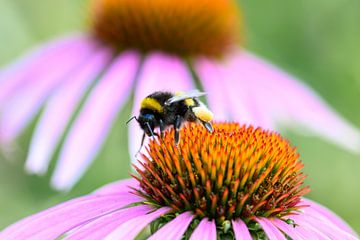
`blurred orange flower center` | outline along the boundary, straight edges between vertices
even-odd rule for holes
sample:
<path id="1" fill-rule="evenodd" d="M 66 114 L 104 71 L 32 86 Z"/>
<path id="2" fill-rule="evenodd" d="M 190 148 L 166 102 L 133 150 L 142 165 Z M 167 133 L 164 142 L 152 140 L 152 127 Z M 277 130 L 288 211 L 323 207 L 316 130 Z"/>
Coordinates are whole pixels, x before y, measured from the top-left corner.
<path id="1" fill-rule="evenodd" d="M 129 49 L 134 49 L 144 52 L 157 50 L 182 56 L 204 55 L 210 57 L 219 57 L 225 53 L 239 38 L 238 34 L 240 29 L 239 13 L 236 5 L 233 0 L 143 0 L 93 0 L 91 11 L 91 19 L 93 32 L 97 38 L 118 50 Z"/>

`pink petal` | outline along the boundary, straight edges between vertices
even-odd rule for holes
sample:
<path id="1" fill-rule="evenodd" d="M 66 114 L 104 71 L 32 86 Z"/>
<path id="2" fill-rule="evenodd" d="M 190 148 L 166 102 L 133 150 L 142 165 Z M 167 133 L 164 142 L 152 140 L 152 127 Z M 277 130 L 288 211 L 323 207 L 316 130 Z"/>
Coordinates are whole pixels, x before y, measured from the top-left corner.
<path id="1" fill-rule="evenodd" d="M 273 124 L 271 117 L 260 109 L 254 102 L 253 96 L 254 92 L 249 91 L 247 84 L 244 84 L 245 77 L 240 77 L 240 71 L 241 69 L 230 61 L 223 64 L 205 59 L 203 59 L 198 61 L 196 65 L 200 78 L 204 83 L 205 90 L 209 92 L 208 98 L 210 107 L 214 113 L 215 119 L 220 120 L 229 120 L 228 114 L 231 114 L 234 119 L 244 124 L 251 124 L 257 126 L 261 126 L 265 128 L 271 128 Z"/>
<path id="2" fill-rule="evenodd" d="M 185 212 L 177 216 L 173 220 L 166 224 L 147 239 L 150 240 L 163 240 L 165 236 L 167 239 L 171 239 L 175 240 L 178 239 L 180 240 L 188 228 L 189 225 L 194 217 L 194 215 L 190 212 Z"/>
<path id="3" fill-rule="evenodd" d="M 192 234 L 190 238 L 190 240 L 206 239 L 207 240 L 216 240 L 217 238 L 216 229 L 216 225 L 214 220 L 210 221 L 208 219 L 204 218 L 205 219 L 202 219 L 200 223 L 196 228 Z"/>
<path id="4" fill-rule="evenodd" d="M 63 239 L 70 240 L 76 240 L 89 239 L 89 237 L 92 239 L 102 239 L 108 235 L 111 232 L 118 226 L 125 222 L 137 217 L 145 215 L 148 212 L 152 210 L 148 205 L 141 205 L 116 211 L 112 213 L 107 214 L 95 219 L 90 222 L 79 227 L 73 230 L 66 234 L 68 236 Z"/>
<path id="5" fill-rule="evenodd" d="M 43 59 L 42 67 L 33 72 L 27 76 L 27 85 L 19 89 L 7 101 L 2 110 L 0 122 L 0 137 L 2 141 L 9 142 L 14 139 L 36 114 L 48 96 L 55 88 L 71 78 L 72 71 L 83 66 L 94 46 L 92 41 L 83 39 L 85 40 L 76 42 L 75 42 L 69 47 L 50 59 Z M 45 65 L 47 69 L 43 69 Z"/>
<path id="6" fill-rule="evenodd" d="M 72 126 L 66 139 L 62 150 L 51 182 L 54 188 L 61 190 L 68 190 L 74 185 L 89 165 L 101 147 L 114 120 L 118 112 L 130 93 L 132 84 L 135 78 L 135 75 L 139 65 L 139 56 L 133 52 L 127 52 L 120 55 L 114 62 L 106 74 L 92 91 L 79 115 Z"/>
<path id="7" fill-rule="evenodd" d="M 85 94 L 86 90 L 96 77 L 103 69 L 110 58 L 110 51 L 102 49 L 101 51 L 95 52 L 86 65 L 71 77 L 71 81 L 67 81 L 56 89 L 48 101 L 39 122 L 36 127 L 30 146 L 28 157 L 26 163 L 26 168 L 29 173 L 43 174 L 46 172 L 53 153 L 58 143 L 65 128 L 82 96 Z"/>
<path id="8" fill-rule="evenodd" d="M 232 221 L 233 230 L 235 235 L 235 239 L 240 240 L 252 240 L 252 238 L 248 228 L 247 229 L 247 225 L 240 219 L 236 219 L 238 220 L 233 221 L 235 220 Z"/>
<path id="9" fill-rule="evenodd" d="M 208 82 L 208 86 L 212 76 L 207 75 L 205 69 L 209 69 L 214 68 L 222 82 L 223 86 L 218 87 L 228 94 L 228 99 L 224 96 L 224 100 L 235 118 L 235 119 L 244 123 L 250 123 L 267 128 L 273 128 L 276 123 L 296 123 L 310 130 L 314 133 L 342 146 L 351 150 L 360 151 L 360 135 L 359 130 L 354 127 L 339 115 L 328 105 L 310 88 L 293 77 L 283 72 L 269 63 L 251 54 L 244 51 L 235 51 L 234 55 L 229 57 L 225 63 L 212 62 L 203 60 L 197 62 L 196 69 L 200 74 L 200 79 Z M 221 101 L 220 97 L 215 101 L 210 101 L 210 108 L 215 108 L 216 103 Z"/>
<path id="10" fill-rule="evenodd" d="M 151 213 L 141 216 L 132 219 L 126 222 L 121 225 L 108 235 L 107 236 L 104 240 L 123 239 L 133 239 L 149 224 L 156 219 L 162 215 L 163 215 L 170 211 L 170 209 L 166 207 L 163 207 Z"/>
<path id="11" fill-rule="evenodd" d="M 259 217 L 255 219 L 262 227 L 264 231 L 269 239 L 270 240 L 286 240 L 285 236 L 278 229 L 271 221 L 265 218 Z"/>
<path id="12" fill-rule="evenodd" d="M 271 222 L 277 227 L 293 239 L 305 240 L 309 238 L 307 237 L 302 235 L 302 233 L 298 231 L 298 228 L 290 225 L 283 221 L 275 218 L 270 220 L 272 221 Z"/>
<path id="13" fill-rule="evenodd" d="M 97 190 L 92 194 L 99 195 L 114 194 L 118 194 L 131 191 L 131 187 L 136 188 L 140 187 L 139 186 L 139 182 L 136 180 L 132 178 L 128 179 L 127 179 L 114 182 L 106 185 Z"/>
<path id="14" fill-rule="evenodd" d="M 188 91 L 194 89 L 191 75 L 184 62 L 176 57 L 158 53 L 149 55 L 145 60 L 141 71 L 135 91 L 135 98 L 133 108 L 133 115 L 138 116 L 140 107 L 140 103 L 144 97 L 156 91 L 169 91 L 173 92 L 182 91 Z M 129 123 L 129 149 L 131 158 L 133 163 L 137 163 L 136 159 L 136 154 L 139 150 L 141 144 L 141 140 L 143 132 L 135 120 Z M 148 145 L 145 142 L 144 146 Z"/>
<path id="15" fill-rule="evenodd" d="M 306 221 L 309 225 L 316 227 L 315 228 L 323 233 L 331 239 L 335 239 L 352 240 L 357 240 L 358 238 L 344 231 L 333 224 L 329 222 L 324 221 L 320 221 L 317 219 L 312 218 L 307 216 Z M 301 222 L 298 223 L 301 224 Z"/>
<path id="16" fill-rule="evenodd" d="M 310 204 L 310 207 L 304 208 L 302 214 L 296 216 L 292 216 L 289 218 L 296 220 L 296 223 L 301 226 L 304 225 L 304 226 L 313 230 L 311 227 L 314 227 L 318 231 L 332 239 L 358 239 L 355 233 L 350 229 L 345 230 L 341 227 L 345 224 L 338 218 L 335 220 L 340 224 L 338 225 L 334 224 L 334 222 L 330 220 L 335 218 L 333 216 L 328 219 L 329 214 L 323 216 L 320 212 L 314 211 Z"/>
<path id="17" fill-rule="evenodd" d="M 5 239 L 9 240 L 14 239 L 54 239 L 69 230 L 99 216 L 110 212 L 129 204 L 127 201 L 122 199 L 120 195 L 109 195 L 107 196 L 88 196 L 75 199 L 61 204 L 26 218 L 10 226 L 0 233 L 0 239 Z"/>
<path id="18" fill-rule="evenodd" d="M 224 85 L 223 84 L 223 78 L 222 73 L 218 66 L 213 64 L 213 63 L 206 60 L 199 60 L 195 66 L 202 82 L 204 89 L 207 94 L 207 99 L 212 112 L 213 112 L 216 120 L 229 120 L 230 118 L 229 106 L 228 105 L 230 100 L 227 92 L 222 90 Z"/>
<path id="19" fill-rule="evenodd" d="M 356 235 L 356 234 L 350 226 L 339 217 L 331 211 L 325 207 L 315 202 L 308 199 L 302 199 L 302 204 L 306 205 L 310 205 L 310 207 L 304 209 L 304 212 L 310 212 L 308 213 L 314 216 L 315 214 L 323 216 L 323 218 L 337 226 L 343 230 L 351 234 Z"/>
<path id="20" fill-rule="evenodd" d="M 332 239 L 328 236 L 315 225 L 311 224 L 310 224 L 305 220 L 306 216 L 300 216 L 294 215 L 296 216 L 291 216 L 291 219 L 295 221 L 295 223 L 299 225 L 298 227 L 297 225 L 298 230 L 302 230 L 302 231 L 306 230 L 311 238 L 322 239 L 330 239 L 328 240 Z M 302 233 L 304 233 L 303 231 Z"/>
<path id="21" fill-rule="evenodd" d="M 19 59 L 7 66 L 0 70 L 0 107 L 2 107 L 5 101 L 13 94 L 19 89 L 20 89 L 28 84 L 28 78 L 39 71 L 44 68 L 44 63 L 54 60 L 54 56 L 56 56 L 71 46 L 75 44 L 80 41 L 84 41 L 84 36 L 67 36 L 67 37 L 55 40 L 36 48 L 27 53 Z"/>

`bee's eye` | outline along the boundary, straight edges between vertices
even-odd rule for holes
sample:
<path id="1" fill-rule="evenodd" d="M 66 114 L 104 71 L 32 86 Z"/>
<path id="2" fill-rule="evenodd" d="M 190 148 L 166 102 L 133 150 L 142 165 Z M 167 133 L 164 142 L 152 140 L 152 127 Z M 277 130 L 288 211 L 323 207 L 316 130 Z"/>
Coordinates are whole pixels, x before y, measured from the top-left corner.
<path id="1" fill-rule="evenodd" d="M 155 117 L 154 116 L 153 114 L 145 114 L 144 116 L 143 114 L 143 119 L 148 122 L 152 121 Z"/>

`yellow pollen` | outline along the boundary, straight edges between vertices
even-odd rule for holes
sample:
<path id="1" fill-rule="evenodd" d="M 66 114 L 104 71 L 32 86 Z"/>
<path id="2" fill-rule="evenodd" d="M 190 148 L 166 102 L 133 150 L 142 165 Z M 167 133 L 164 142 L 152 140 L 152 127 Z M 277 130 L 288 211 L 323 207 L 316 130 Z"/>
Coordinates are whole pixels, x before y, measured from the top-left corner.
<path id="1" fill-rule="evenodd" d="M 163 112 L 163 108 L 159 102 L 156 99 L 148 97 L 144 99 L 143 100 L 141 103 L 141 109 L 150 109 L 155 111 L 161 113 Z"/>
<path id="2" fill-rule="evenodd" d="M 130 49 L 136 49 L 142 52 L 157 51 L 161 51 L 182 56 L 188 56 L 201 55 L 211 57 L 220 57 L 229 50 L 235 44 L 240 40 L 239 33 L 241 30 L 241 24 L 238 10 L 234 0 L 92 0 L 91 11 L 91 22 L 94 35 L 99 39 L 117 50 Z"/>
<path id="3" fill-rule="evenodd" d="M 193 107 L 192 110 L 194 112 L 195 116 L 201 120 L 206 122 L 210 122 L 213 118 L 213 114 L 210 110 L 203 106 L 199 106 L 201 107 Z"/>

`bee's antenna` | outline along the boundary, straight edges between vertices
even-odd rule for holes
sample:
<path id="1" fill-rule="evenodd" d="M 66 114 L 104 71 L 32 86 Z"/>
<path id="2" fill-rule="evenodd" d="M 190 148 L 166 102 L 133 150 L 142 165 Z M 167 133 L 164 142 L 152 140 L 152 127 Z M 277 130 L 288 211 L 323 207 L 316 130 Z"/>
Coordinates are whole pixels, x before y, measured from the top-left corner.
<path id="1" fill-rule="evenodd" d="M 137 117 L 135 116 L 131 117 L 126 123 L 127 124 L 134 119 L 137 121 L 138 121 Z"/>

